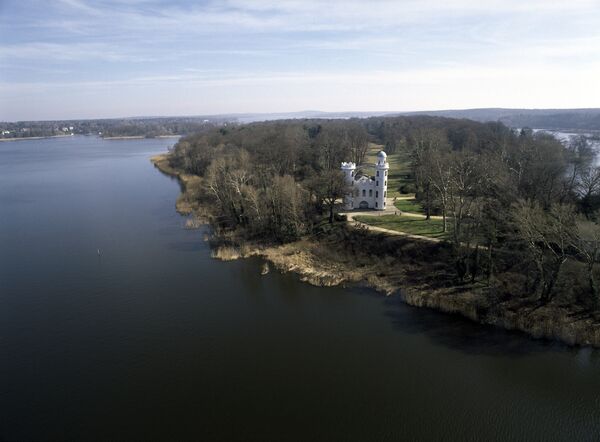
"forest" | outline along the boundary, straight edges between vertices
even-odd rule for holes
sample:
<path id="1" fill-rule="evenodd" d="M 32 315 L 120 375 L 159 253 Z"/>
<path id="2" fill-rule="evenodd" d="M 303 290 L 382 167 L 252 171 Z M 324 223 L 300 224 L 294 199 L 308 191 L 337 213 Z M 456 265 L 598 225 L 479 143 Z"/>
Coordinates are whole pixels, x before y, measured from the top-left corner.
<path id="1" fill-rule="evenodd" d="M 365 166 L 368 150 L 374 145 L 380 145 L 389 155 L 402 154 L 410 171 L 399 192 L 414 193 L 427 216 L 440 216 L 448 235 L 443 245 L 437 248 L 452 276 L 443 284 L 476 284 L 487 287 L 491 296 L 501 299 L 521 297 L 540 305 L 565 302 L 595 313 L 600 307 L 597 264 L 600 251 L 600 169 L 597 164 L 597 155 L 587 139 L 579 136 L 564 144 L 548 134 L 527 129 L 516 131 L 500 123 L 480 123 L 469 120 L 421 116 L 336 120 L 289 120 L 210 128 L 179 140 L 169 156 L 172 168 L 203 178 L 197 194 L 200 204 L 211 208 L 212 223 L 217 231 L 235 233 L 239 238 L 272 243 L 284 243 L 319 236 L 337 226 L 349 227 L 337 213 L 339 200 L 347 191 L 339 166 L 342 161 L 352 161 Z M 378 254 L 370 243 L 369 253 Z"/>

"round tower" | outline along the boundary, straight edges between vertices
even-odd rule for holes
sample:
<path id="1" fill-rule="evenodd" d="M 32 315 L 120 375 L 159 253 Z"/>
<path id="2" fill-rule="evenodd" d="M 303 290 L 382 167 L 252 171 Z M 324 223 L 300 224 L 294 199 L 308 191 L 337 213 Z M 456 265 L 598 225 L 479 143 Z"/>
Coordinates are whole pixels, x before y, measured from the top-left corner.
<path id="1" fill-rule="evenodd" d="M 354 178 L 356 167 L 355 163 L 351 162 L 342 162 L 341 166 L 341 170 L 343 171 L 345 178 L 346 184 L 351 187 L 354 183 Z M 344 196 L 344 206 L 345 210 L 353 210 L 353 193 L 350 193 Z M 355 191 L 351 188 L 351 192 Z"/>
<path id="2" fill-rule="evenodd" d="M 375 180 L 376 182 L 375 192 L 376 210 L 383 210 L 386 208 L 387 186 L 389 165 L 387 161 L 387 155 L 384 151 L 380 151 L 377 155 L 376 172 Z"/>
<path id="3" fill-rule="evenodd" d="M 356 168 L 356 167 L 355 163 L 351 162 L 342 162 L 341 165 L 341 169 L 344 173 L 345 177 L 347 183 L 350 184 L 354 181 L 354 176 Z"/>

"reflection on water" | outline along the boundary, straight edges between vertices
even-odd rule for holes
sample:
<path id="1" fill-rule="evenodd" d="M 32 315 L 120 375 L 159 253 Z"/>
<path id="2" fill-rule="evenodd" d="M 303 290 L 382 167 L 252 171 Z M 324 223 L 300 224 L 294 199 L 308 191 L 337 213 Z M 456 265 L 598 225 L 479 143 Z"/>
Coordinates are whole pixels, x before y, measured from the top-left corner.
<path id="1" fill-rule="evenodd" d="M 173 208 L 179 191 L 177 183 L 156 171 L 147 158 L 166 149 L 173 140 L 106 141 L 89 137 L 0 143 L 0 402 L 2 406 L 0 440 L 74 439 L 355 440 L 593 440 L 600 436 L 600 363 L 597 351 L 529 339 L 520 334 L 477 325 L 457 317 L 405 306 L 397 297 L 385 297 L 363 288 L 320 288 L 301 283 L 295 275 L 273 272 L 261 277 L 259 259 L 224 262 L 212 260 L 201 230 L 189 231 Z"/>

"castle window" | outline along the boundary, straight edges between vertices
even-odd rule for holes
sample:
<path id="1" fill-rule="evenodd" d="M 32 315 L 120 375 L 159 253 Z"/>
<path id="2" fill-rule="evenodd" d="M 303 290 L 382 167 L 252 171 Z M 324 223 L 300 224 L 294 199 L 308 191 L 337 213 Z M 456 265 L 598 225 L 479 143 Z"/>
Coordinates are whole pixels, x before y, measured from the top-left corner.
<path id="1" fill-rule="evenodd" d="M 384 185 L 385 186 L 387 186 L 387 180 L 385 180 Z"/>
<path id="2" fill-rule="evenodd" d="M 379 172 L 378 170 L 376 176 L 379 177 Z"/>
<path id="3" fill-rule="evenodd" d="M 387 169 L 385 172 L 385 176 L 387 176 Z"/>
<path id="4" fill-rule="evenodd" d="M 369 197 L 372 197 L 372 191 L 370 188 L 369 193 Z"/>
<path id="5" fill-rule="evenodd" d="M 375 195 L 377 199 L 378 195 L 378 191 L 376 191 L 376 195 Z"/>
<path id="6" fill-rule="evenodd" d="M 380 182 L 376 181 L 376 186 L 380 185 L 378 183 Z"/>
<path id="7" fill-rule="evenodd" d="M 364 188 L 362 191 L 362 195 L 363 197 L 366 196 L 366 191 Z"/>
<path id="8" fill-rule="evenodd" d="M 377 208 L 378 207 L 378 203 L 376 201 L 375 203 L 375 207 Z"/>
<path id="9" fill-rule="evenodd" d="M 384 197 L 388 196 L 387 195 L 387 191 L 384 191 Z"/>

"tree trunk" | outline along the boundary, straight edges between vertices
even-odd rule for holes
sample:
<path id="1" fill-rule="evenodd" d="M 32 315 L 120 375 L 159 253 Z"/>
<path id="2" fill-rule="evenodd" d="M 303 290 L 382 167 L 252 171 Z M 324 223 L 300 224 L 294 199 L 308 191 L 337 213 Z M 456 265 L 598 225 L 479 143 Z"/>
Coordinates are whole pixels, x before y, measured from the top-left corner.
<path id="1" fill-rule="evenodd" d="M 491 242 L 488 246 L 488 252 L 487 256 L 488 260 L 487 283 L 488 287 L 491 287 L 491 283 L 493 276 L 493 264 L 492 249 L 492 245 Z"/>
<path id="2" fill-rule="evenodd" d="M 446 208 L 444 207 L 442 208 L 443 226 L 443 231 L 444 233 L 447 232 L 447 223 L 446 212 Z"/>
<path id="3" fill-rule="evenodd" d="M 466 260 L 459 252 L 459 253 L 455 259 L 455 265 L 457 273 L 457 275 L 459 278 L 461 282 L 463 282 L 468 271 Z"/>
<path id="4" fill-rule="evenodd" d="M 552 299 L 552 292 L 560 273 L 560 271 L 565 260 L 564 258 L 558 259 L 550 276 L 550 279 L 544 289 L 543 297 L 543 301 L 548 302 Z"/>
<path id="5" fill-rule="evenodd" d="M 476 242 L 473 260 L 470 271 L 471 273 L 471 281 L 473 284 L 476 280 L 477 275 L 479 272 L 480 257 L 479 254 L 479 247 L 477 243 Z"/>
<path id="6" fill-rule="evenodd" d="M 588 276 L 591 293 L 595 304 L 596 308 L 600 308 L 600 298 L 597 283 L 594 276 L 593 271 L 594 262 L 592 262 L 588 264 Z"/>
<path id="7" fill-rule="evenodd" d="M 431 207 L 430 200 L 430 187 L 429 183 L 426 187 L 426 220 L 430 220 L 431 212 L 431 210 L 430 205 Z"/>
<path id="8" fill-rule="evenodd" d="M 545 297 L 545 288 L 546 284 L 544 267 L 542 261 L 538 259 L 536 262 L 536 266 L 538 270 L 538 274 L 533 283 L 533 289 L 537 299 L 542 302 L 545 302 L 544 295 Z"/>

